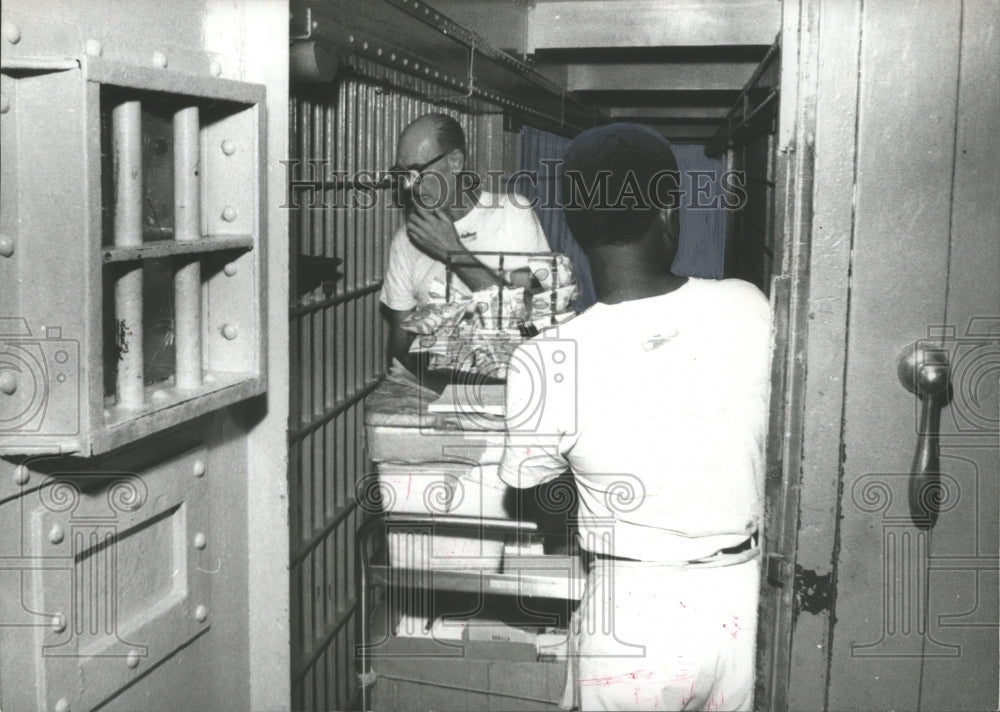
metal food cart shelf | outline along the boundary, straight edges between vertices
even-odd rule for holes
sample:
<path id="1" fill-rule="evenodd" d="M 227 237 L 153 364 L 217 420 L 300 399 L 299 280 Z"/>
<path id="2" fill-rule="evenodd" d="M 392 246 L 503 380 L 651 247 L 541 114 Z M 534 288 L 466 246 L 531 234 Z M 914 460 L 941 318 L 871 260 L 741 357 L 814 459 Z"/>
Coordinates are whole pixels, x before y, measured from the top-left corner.
<path id="1" fill-rule="evenodd" d="M 530 522 L 472 517 L 407 514 L 381 514 L 367 519 L 357 531 L 355 563 L 358 607 L 355 619 L 357 641 L 355 655 L 363 711 L 370 708 L 370 688 L 376 680 L 372 671 L 368 627 L 372 614 L 371 595 L 374 588 L 401 585 L 419 589 L 556 599 L 573 601 L 581 599 L 585 578 L 580 558 L 573 555 L 518 555 L 504 561 L 503 570 L 498 572 L 464 568 L 450 568 L 436 564 L 433 568 L 404 568 L 372 563 L 372 546 L 375 532 L 412 530 L 457 533 L 466 532 L 515 535 L 530 535 L 539 533 L 538 527 Z"/>

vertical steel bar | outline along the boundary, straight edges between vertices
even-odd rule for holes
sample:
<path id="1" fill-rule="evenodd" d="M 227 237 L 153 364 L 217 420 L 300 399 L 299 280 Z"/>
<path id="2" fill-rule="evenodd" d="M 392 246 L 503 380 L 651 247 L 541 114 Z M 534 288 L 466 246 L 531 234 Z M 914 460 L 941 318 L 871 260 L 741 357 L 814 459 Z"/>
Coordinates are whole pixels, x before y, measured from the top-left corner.
<path id="1" fill-rule="evenodd" d="M 372 166 L 371 115 L 371 87 L 366 80 L 360 86 L 360 93 L 358 107 L 359 126 L 357 171 L 370 170 Z M 357 282 L 360 287 L 370 283 L 368 260 L 371 240 L 371 214 L 362 201 L 358 206 L 360 228 L 357 240 L 360 266 Z M 359 361 L 362 385 L 367 379 L 367 345 L 370 339 L 370 325 L 366 317 L 361 326 L 356 338 L 359 343 Z M 349 478 L 352 482 L 356 474 L 352 472 Z M 362 296 L 358 301 L 365 302 Z"/>
<path id="2" fill-rule="evenodd" d="M 347 84 L 347 91 L 343 110 L 345 115 L 346 125 L 344 137 L 344 147 L 345 151 L 344 168 L 349 178 L 353 175 L 356 165 L 356 152 L 355 147 L 357 128 L 356 101 L 358 86 L 356 80 L 350 80 Z M 345 261 L 345 274 L 346 288 L 353 291 L 357 286 L 357 272 L 355 264 L 356 256 L 355 243 L 357 231 L 357 215 L 355 210 L 350 207 L 350 195 L 345 191 L 345 204 L 346 225 L 345 236 L 347 253 Z"/>
<path id="3" fill-rule="evenodd" d="M 344 147 L 346 127 L 347 82 L 340 82 L 336 95 L 335 116 L 336 127 L 333 156 L 331 156 L 335 170 L 338 175 L 344 175 L 347 171 L 344 162 Z M 347 257 L 344 247 L 345 243 L 347 212 L 343 204 L 343 194 L 339 189 L 336 196 L 337 208 L 334 212 L 336 217 L 336 228 L 334 237 L 335 245 L 335 256 L 341 260 L 341 266 L 342 276 L 337 285 L 339 292 L 347 291 L 348 287 L 347 282 L 348 278 Z"/>
<path id="4" fill-rule="evenodd" d="M 314 490 L 313 474 L 314 466 L 313 462 L 312 439 L 313 433 L 310 432 L 300 438 L 297 444 L 299 449 L 303 476 L 303 490 L 304 499 L 302 503 L 302 527 L 299 534 L 301 543 L 305 544 L 309 539 L 316 526 L 312 514 L 312 502 L 315 495 Z"/>
<path id="5" fill-rule="evenodd" d="M 327 578 L 327 572 L 326 551 L 324 547 L 317 545 L 314 550 L 315 573 L 314 592 L 313 590 L 315 615 L 314 640 L 319 641 L 324 640 L 329 615 L 325 593 L 325 585 Z M 319 670 L 318 659 L 316 665 Z"/>
<path id="6" fill-rule="evenodd" d="M 336 470 L 338 478 L 336 484 L 341 502 L 345 501 L 347 493 L 346 479 L 343 473 L 347 472 L 348 452 L 349 444 L 345 418 L 345 413 L 340 413 L 336 419 L 337 425 L 337 432 L 336 436 L 339 443 L 336 455 Z"/>
<path id="7" fill-rule="evenodd" d="M 290 555 L 294 557 L 298 553 L 302 518 L 302 502 L 304 497 L 300 456 L 301 442 L 297 439 L 289 444 L 289 507 Z M 301 338 L 301 318 L 293 315 L 290 319 L 289 330 L 290 367 L 289 400 L 289 425 L 294 428 L 301 424 L 301 355 L 299 346 Z M 303 593 L 301 577 L 302 561 L 291 568 L 290 608 L 291 630 L 290 639 L 292 670 L 297 673 L 304 657 L 305 647 L 302 634 Z M 300 207 L 290 216 L 289 255 L 290 270 L 289 303 L 292 307 L 297 303 L 298 277 L 297 262 L 302 231 L 303 206 L 312 196 L 300 196 Z M 292 133 L 289 144 L 297 162 L 291 166 L 302 178 L 306 178 L 304 163 L 305 157 L 301 149 L 302 131 L 299 123 L 302 99 L 294 93 L 289 98 L 289 125 Z M 292 689 L 292 705 L 299 708 L 304 706 L 304 685 L 300 680 Z"/>
<path id="8" fill-rule="evenodd" d="M 354 509 L 347 517 L 347 529 L 349 536 L 346 546 L 346 565 L 342 567 L 347 579 L 347 585 L 346 590 L 349 596 L 353 597 L 355 605 L 357 604 L 356 593 L 356 580 L 355 557 L 356 553 L 355 544 L 357 536 L 357 529 L 359 525 L 358 516 L 358 509 Z M 358 615 L 356 606 L 354 615 Z M 349 631 L 349 635 L 353 636 Z"/>
<path id="9" fill-rule="evenodd" d="M 310 347 L 312 351 L 312 369 L 310 375 L 310 385 L 312 392 L 312 418 L 320 417 L 325 411 L 324 384 L 324 375 L 326 367 L 323 351 L 324 312 L 320 310 L 313 313 L 311 318 L 312 328 Z M 325 138 L 323 129 L 326 101 L 317 99 L 311 106 L 309 130 L 310 136 L 310 156 L 321 175 L 326 176 L 327 170 L 324 161 Z M 310 239 L 310 255 L 324 256 L 323 233 L 325 221 L 321 212 L 312 219 Z M 322 457 L 319 451 L 319 457 L 314 457 L 314 478 L 322 478 Z M 318 288 L 314 298 L 321 298 L 322 291 Z M 322 521 L 317 515 L 316 526 L 321 526 Z M 313 502 L 321 504 L 322 498 L 318 496 Z M 317 496 L 321 488 L 321 482 L 317 482 Z M 320 438 L 316 438 L 316 444 L 321 446 Z"/>
<path id="10" fill-rule="evenodd" d="M 324 540 L 322 546 L 325 552 L 327 564 L 327 574 L 325 577 L 324 597 L 330 611 L 330 621 L 335 622 L 340 612 L 340 607 L 337 602 L 334 589 L 338 574 L 344 563 L 337 558 L 334 542 L 335 536 L 335 532 L 330 532 Z"/>
<path id="11" fill-rule="evenodd" d="M 200 195 L 199 162 L 200 127 L 199 108 L 195 106 L 182 108 L 173 115 L 174 167 L 174 208 L 175 240 L 181 241 L 200 239 Z M 197 258 L 178 265 L 174 275 L 176 379 L 177 388 L 194 389 L 202 385 L 201 302 L 201 262 Z"/>
<path id="12" fill-rule="evenodd" d="M 114 240 L 116 246 L 133 246 L 142 244 L 142 193 L 143 189 L 141 107 L 140 101 L 125 101 L 112 108 L 115 197 Z M 126 263 L 115 284 L 116 331 L 119 350 L 117 369 L 117 405 L 127 408 L 140 408 L 144 402 L 143 325 L 143 263 Z"/>
<path id="13" fill-rule="evenodd" d="M 334 348 L 335 307 L 327 307 L 324 311 L 324 330 L 323 334 L 325 370 L 324 375 L 324 403 L 327 411 L 336 405 L 334 390 L 335 370 Z M 324 162 L 329 172 L 334 168 L 336 149 L 336 120 L 338 108 L 336 103 L 328 99 L 325 103 L 324 126 L 325 135 L 324 146 Z M 340 207 L 324 210 L 324 255 L 332 258 L 336 257 L 337 222 L 335 218 L 340 211 Z M 327 450 L 327 477 L 333 477 L 329 466 L 333 451 Z M 330 205 L 336 206 L 337 194 L 335 190 L 330 197 Z M 340 279 L 337 279 L 335 289 L 340 289 Z M 336 271 L 341 272 L 343 267 L 338 267 Z"/>
<path id="14" fill-rule="evenodd" d="M 335 650 L 329 645 L 324 654 L 324 664 L 326 671 L 327 677 L 330 682 L 327 688 L 327 692 L 324 705 L 324 710 L 345 709 L 337 706 L 336 695 L 341 684 L 337 674 Z"/>
<path id="15" fill-rule="evenodd" d="M 367 150 L 368 161 L 373 170 L 380 170 L 379 159 L 381 148 L 378 134 L 379 124 L 379 94 L 376 87 L 372 86 L 369 92 L 369 99 L 366 111 L 369 117 L 368 141 Z M 372 284 L 381 277 L 376 272 L 376 256 L 380 239 L 377 208 L 373 205 L 368 207 L 369 227 L 365 240 L 366 252 L 366 273 L 365 284 Z M 366 384 L 376 372 L 375 335 L 381 323 L 381 319 L 378 309 L 369 308 L 369 314 L 365 334 L 367 346 Z M 364 298 L 369 305 L 374 304 L 369 295 Z"/>
<path id="16" fill-rule="evenodd" d="M 313 673 L 310 669 L 304 676 L 301 683 L 304 689 L 304 693 L 303 697 L 304 703 L 304 709 L 309 710 L 315 710 L 315 697 Z"/>
<path id="17" fill-rule="evenodd" d="M 375 143 L 373 160 L 374 164 L 373 169 L 380 173 L 390 165 L 391 161 L 386 161 L 385 125 L 386 121 L 386 90 L 381 87 L 376 87 L 373 93 L 373 104 L 372 111 L 375 124 L 373 132 L 373 139 Z M 383 218 L 383 206 L 391 192 L 387 191 L 379 191 L 373 198 L 375 202 L 372 208 L 374 241 L 373 280 L 381 279 L 382 275 L 379 265 L 379 260 L 381 256 L 382 243 L 385 238 L 385 226 Z"/>
<path id="18" fill-rule="evenodd" d="M 309 423 L 315 410 L 311 396 L 311 377 L 313 366 L 310 346 L 312 339 L 312 315 L 308 313 L 296 316 L 300 324 L 300 339 L 297 346 L 299 356 L 298 391 L 301 396 L 299 412 L 295 414 L 300 425 Z M 306 99 L 300 99 L 298 127 L 300 154 L 303 160 L 302 170 L 309 172 L 310 178 L 317 180 L 321 177 L 316 174 L 316 167 L 312 160 L 310 121 L 312 110 L 312 102 Z M 316 211 L 309 208 L 307 202 L 300 211 L 300 228 L 294 254 L 297 261 L 300 255 L 310 254 L 309 248 L 311 240 L 313 220 Z M 295 295 L 301 304 L 302 298 L 302 289 L 297 286 Z M 319 196 L 310 196 L 310 202 L 317 197 L 322 198 L 322 192 Z M 304 447 L 304 443 L 300 442 L 298 447 Z"/>
<path id="19" fill-rule="evenodd" d="M 370 168 L 370 154 L 367 150 L 369 138 L 369 113 L 366 109 L 368 101 L 368 92 L 369 86 L 367 81 L 359 81 L 355 109 L 357 117 L 355 145 L 355 164 L 352 169 L 352 175 L 356 177 L 361 170 L 366 170 Z M 367 278 L 365 270 L 364 251 L 368 228 L 368 212 L 357 203 L 356 211 L 357 215 L 357 230 L 355 238 L 356 249 L 358 254 L 358 269 L 356 281 L 356 286 L 367 284 Z M 359 197 L 354 194 L 353 198 Z"/>
<path id="20" fill-rule="evenodd" d="M 333 360 L 334 374 L 334 402 L 338 403 L 345 397 L 346 381 L 345 345 L 346 341 L 345 320 L 346 302 L 341 302 L 334 307 L 335 328 L 333 346 L 335 356 Z M 348 128 L 347 118 L 348 104 L 348 82 L 340 82 L 337 93 L 336 114 L 336 144 L 335 166 L 339 174 L 346 175 L 347 170 L 345 145 Z M 338 283 L 340 292 L 347 290 L 350 278 L 348 260 L 348 212 L 341 201 L 337 214 L 337 228 L 335 238 L 335 255 L 341 260 L 342 276 Z M 335 469 L 335 477 L 339 476 L 339 470 Z M 343 195 L 338 195 L 339 200 L 343 201 Z M 341 440 L 340 447 L 344 447 Z"/>
<path id="21" fill-rule="evenodd" d="M 325 497 L 326 517 L 335 517 L 342 503 L 339 499 L 336 487 L 335 470 L 335 452 L 338 445 L 335 435 L 335 423 L 331 422 L 324 423 L 323 430 L 326 456 L 324 464 L 324 469 L 326 481 L 326 492 Z"/>

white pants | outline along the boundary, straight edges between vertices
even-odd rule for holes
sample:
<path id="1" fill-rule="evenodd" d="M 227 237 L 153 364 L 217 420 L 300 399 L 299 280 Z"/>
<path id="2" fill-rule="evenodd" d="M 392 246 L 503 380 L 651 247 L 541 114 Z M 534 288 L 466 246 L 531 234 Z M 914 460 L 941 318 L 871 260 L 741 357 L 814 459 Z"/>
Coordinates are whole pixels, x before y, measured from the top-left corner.
<path id="1" fill-rule="evenodd" d="M 740 554 L 727 556 L 710 564 L 665 564 L 597 559 L 589 573 L 583 598 L 573 618 L 569 643 L 569 673 L 562 706 L 589 710 L 752 710 L 759 583 L 759 549 Z"/>

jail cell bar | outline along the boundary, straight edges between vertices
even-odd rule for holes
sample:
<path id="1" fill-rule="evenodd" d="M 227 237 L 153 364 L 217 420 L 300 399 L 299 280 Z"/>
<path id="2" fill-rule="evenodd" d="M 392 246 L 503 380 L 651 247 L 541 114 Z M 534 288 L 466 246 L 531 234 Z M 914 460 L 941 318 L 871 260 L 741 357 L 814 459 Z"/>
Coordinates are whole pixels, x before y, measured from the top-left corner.
<path id="1" fill-rule="evenodd" d="M 197 240 L 201 237 L 200 222 L 199 144 L 200 138 L 199 107 L 184 107 L 173 115 L 174 158 L 174 234 L 177 241 Z M 175 308 L 175 367 L 177 388 L 194 389 L 202 385 L 201 312 L 201 264 L 199 259 L 193 257 L 185 263 L 178 263 L 174 274 Z"/>
<path id="2" fill-rule="evenodd" d="M 317 181 L 316 194 L 294 196 L 291 225 L 292 275 L 290 314 L 291 372 L 289 459 L 293 708 L 308 710 L 347 709 L 358 690 L 354 672 L 354 535 L 365 514 L 355 504 L 355 487 L 368 470 L 364 447 L 363 401 L 385 374 L 385 331 L 378 300 L 391 236 L 401 222 L 400 211 L 392 209 L 390 191 L 381 191 L 365 202 L 340 180 L 323 185 L 321 179 L 347 175 L 347 185 L 359 171 L 384 171 L 394 162 L 397 137 L 408 122 L 429 111 L 452 113 L 464 127 L 469 146 L 476 146 L 477 120 L 392 88 L 388 82 L 371 82 L 357 77 L 341 79 L 333 92 L 330 86 L 293 86 L 290 114 L 293 180 Z M 299 294 L 295 268 L 298 255 L 341 259 L 332 294 L 318 288 Z"/>
<path id="3" fill-rule="evenodd" d="M 113 106 L 112 113 L 115 200 L 114 243 L 115 247 L 138 247 L 143 245 L 142 216 L 143 212 L 142 119 L 141 100 L 128 100 Z M 116 400 L 119 407 L 137 409 L 146 406 L 144 395 L 145 383 L 143 351 L 143 259 L 123 261 L 115 280 L 116 335 L 119 353 L 116 381 Z M 174 291 L 174 329 L 176 349 L 176 386 L 181 389 L 196 389 L 202 385 L 201 295 L 201 255 L 175 256 Z M 174 235 L 176 242 L 195 241 L 201 239 L 200 182 L 200 122 L 198 106 L 180 108 L 173 117 L 174 179 Z"/>
<path id="4" fill-rule="evenodd" d="M 112 114 L 113 147 L 115 158 L 115 191 L 114 244 L 118 247 L 132 247 L 143 243 L 142 225 L 143 185 L 142 158 L 141 104 L 137 101 L 125 101 L 113 107 Z M 143 324 L 143 263 L 138 261 L 123 265 L 115 283 L 116 335 L 119 353 L 116 387 L 117 406 L 127 408 L 141 408 L 144 403 Z"/>

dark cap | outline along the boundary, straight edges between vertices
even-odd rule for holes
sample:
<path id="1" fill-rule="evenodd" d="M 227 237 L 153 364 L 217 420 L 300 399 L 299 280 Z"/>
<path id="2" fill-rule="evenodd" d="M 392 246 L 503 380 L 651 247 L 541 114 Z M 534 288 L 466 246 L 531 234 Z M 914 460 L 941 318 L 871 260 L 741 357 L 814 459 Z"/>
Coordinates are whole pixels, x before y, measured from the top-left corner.
<path id="1" fill-rule="evenodd" d="M 649 127 L 639 124 L 622 122 L 595 127 L 584 131 L 571 141 L 565 156 L 565 168 L 577 170 L 585 173 L 608 169 L 615 174 L 631 170 L 651 175 L 659 170 L 677 170 L 677 165 L 670 143 L 663 135 Z"/>
<path id="2" fill-rule="evenodd" d="M 626 242 L 637 238 L 648 226 L 656 209 L 675 206 L 679 180 L 676 160 L 669 141 L 650 127 L 633 123 L 614 123 L 586 130 L 573 139 L 567 149 L 563 166 L 564 206 L 570 228 L 581 244 L 599 242 Z"/>

